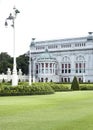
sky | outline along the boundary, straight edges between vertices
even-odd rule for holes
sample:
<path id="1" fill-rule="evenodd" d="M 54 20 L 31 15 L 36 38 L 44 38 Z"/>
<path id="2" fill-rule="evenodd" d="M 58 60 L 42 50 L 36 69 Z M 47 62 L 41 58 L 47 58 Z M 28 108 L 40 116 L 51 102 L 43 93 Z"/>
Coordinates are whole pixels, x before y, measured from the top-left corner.
<path id="1" fill-rule="evenodd" d="M 16 56 L 22 55 L 28 51 L 32 38 L 36 38 L 36 41 L 49 40 L 60 39 L 78 37 L 87 36 L 89 32 L 93 32 L 93 0 L 0 0 L 0 53 L 2 52 L 6 52 L 10 55 L 13 56 L 13 29 L 11 26 L 11 21 L 8 22 L 9 26 L 7 27 L 4 26 L 5 20 L 9 15 L 11 13 L 13 13 L 13 7 L 15 6 L 20 12 L 17 16 L 15 22 L 15 43 L 16 49 L 15 47 Z"/>

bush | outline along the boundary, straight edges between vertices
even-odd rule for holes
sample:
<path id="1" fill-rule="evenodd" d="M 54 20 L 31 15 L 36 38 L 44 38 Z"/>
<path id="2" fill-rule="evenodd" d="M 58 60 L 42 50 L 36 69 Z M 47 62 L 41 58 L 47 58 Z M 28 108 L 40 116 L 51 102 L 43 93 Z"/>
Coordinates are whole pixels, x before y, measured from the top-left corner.
<path id="1" fill-rule="evenodd" d="M 4 85 L 0 85 L 0 96 L 12 96 L 27 95 L 33 95 L 38 94 L 36 95 L 45 94 L 53 94 L 54 92 L 54 91 L 50 86 L 43 84 L 39 84 L 35 83 L 37 84 L 33 84 L 30 86 L 26 84 L 24 84 L 16 86 Z"/>
<path id="2" fill-rule="evenodd" d="M 77 77 L 75 75 L 71 85 L 71 90 L 79 90 L 79 82 L 77 81 Z"/>
<path id="3" fill-rule="evenodd" d="M 49 83 L 49 84 L 55 92 L 66 91 L 70 91 L 70 90 L 69 86 L 65 85 L 66 84 L 53 83 Z"/>
<path id="4" fill-rule="evenodd" d="M 32 83 L 31 89 L 31 93 L 34 94 L 50 94 L 54 93 L 54 90 L 50 87 L 52 86 L 50 86 L 46 83 L 34 83 L 33 85 Z"/>
<path id="5" fill-rule="evenodd" d="M 80 89 L 83 90 L 93 90 L 93 84 L 80 84 Z"/>

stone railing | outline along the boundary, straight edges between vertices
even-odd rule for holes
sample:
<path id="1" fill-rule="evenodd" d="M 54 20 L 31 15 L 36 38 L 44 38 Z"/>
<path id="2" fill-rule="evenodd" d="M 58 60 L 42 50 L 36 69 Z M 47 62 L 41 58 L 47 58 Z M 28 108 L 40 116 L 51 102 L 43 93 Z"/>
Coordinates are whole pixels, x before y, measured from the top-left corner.
<path id="1" fill-rule="evenodd" d="M 0 73 L 0 82 L 4 82 L 2 81 L 8 82 L 12 80 L 12 73 L 10 69 L 10 67 L 9 69 L 8 67 L 7 74 L 2 73 L 1 75 Z M 19 80 L 22 81 L 28 81 L 28 75 L 23 74 L 25 75 L 23 75 L 21 69 L 19 69 L 18 74 L 18 82 Z"/>

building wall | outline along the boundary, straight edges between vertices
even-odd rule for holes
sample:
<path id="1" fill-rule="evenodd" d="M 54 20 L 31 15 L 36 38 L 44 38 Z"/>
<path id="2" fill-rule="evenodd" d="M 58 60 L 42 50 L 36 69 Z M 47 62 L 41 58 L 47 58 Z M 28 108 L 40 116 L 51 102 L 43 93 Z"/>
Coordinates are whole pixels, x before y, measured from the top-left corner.
<path id="1" fill-rule="evenodd" d="M 57 75 L 52 76 L 53 81 L 58 82 L 62 82 L 66 81 L 68 82 L 72 82 L 74 76 L 77 76 L 78 79 L 83 81 L 84 82 L 93 82 L 93 37 L 90 33 L 87 37 L 73 38 L 69 39 L 65 39 L 53 40 L 47 41 L 35 42 L 35 40 L 31 46 L 32 58 L 34 62 L 36 63 L 38 58 L 45 52 L 45 49 L 48 49 L 49 54 L 51 54 L 51 56 L 56 58 L 57 64 L 58 64 Z M 69 63 L 71 64 L 71 72 L 69 73 L 62 73 L 62 64 Z M 77 61 L 80 62 L 81 66 L 85 64 L 85 72 L 76 73 L 76 66 L 75 66 Z M 36 76 L 34 72 L 35 82 L 36 81 L 38 81 L 37 78 L 40 75 Z M 49 79 L 50 78 L 51 80 L 51 75 L 47 75 Z M 34 65 L 34 70 L 35 72 L 35 64 Z M 83 61 L 84 63 L 84 64 L 82 63 Z M 64 60 L 65 58 L 65 62 Z M 81 69 L 80 71 L 82 71 Z M 44 74 L 43 76 L 45 76 Z"/>

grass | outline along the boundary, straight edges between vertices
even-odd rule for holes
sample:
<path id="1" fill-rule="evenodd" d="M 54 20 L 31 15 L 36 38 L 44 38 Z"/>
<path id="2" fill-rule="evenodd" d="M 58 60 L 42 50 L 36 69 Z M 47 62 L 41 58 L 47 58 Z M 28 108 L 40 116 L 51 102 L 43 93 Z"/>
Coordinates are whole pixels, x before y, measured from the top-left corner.
<path id="1" fill-rule="evenodd" d="M 22 96 L 4 97 L 0 97 L 0 130 L 93 130 L 93 91 L 76 91 L 72 92 L 62 92 L 56 93 L 52 95 L 48 95 L 30 96 Z"/>

